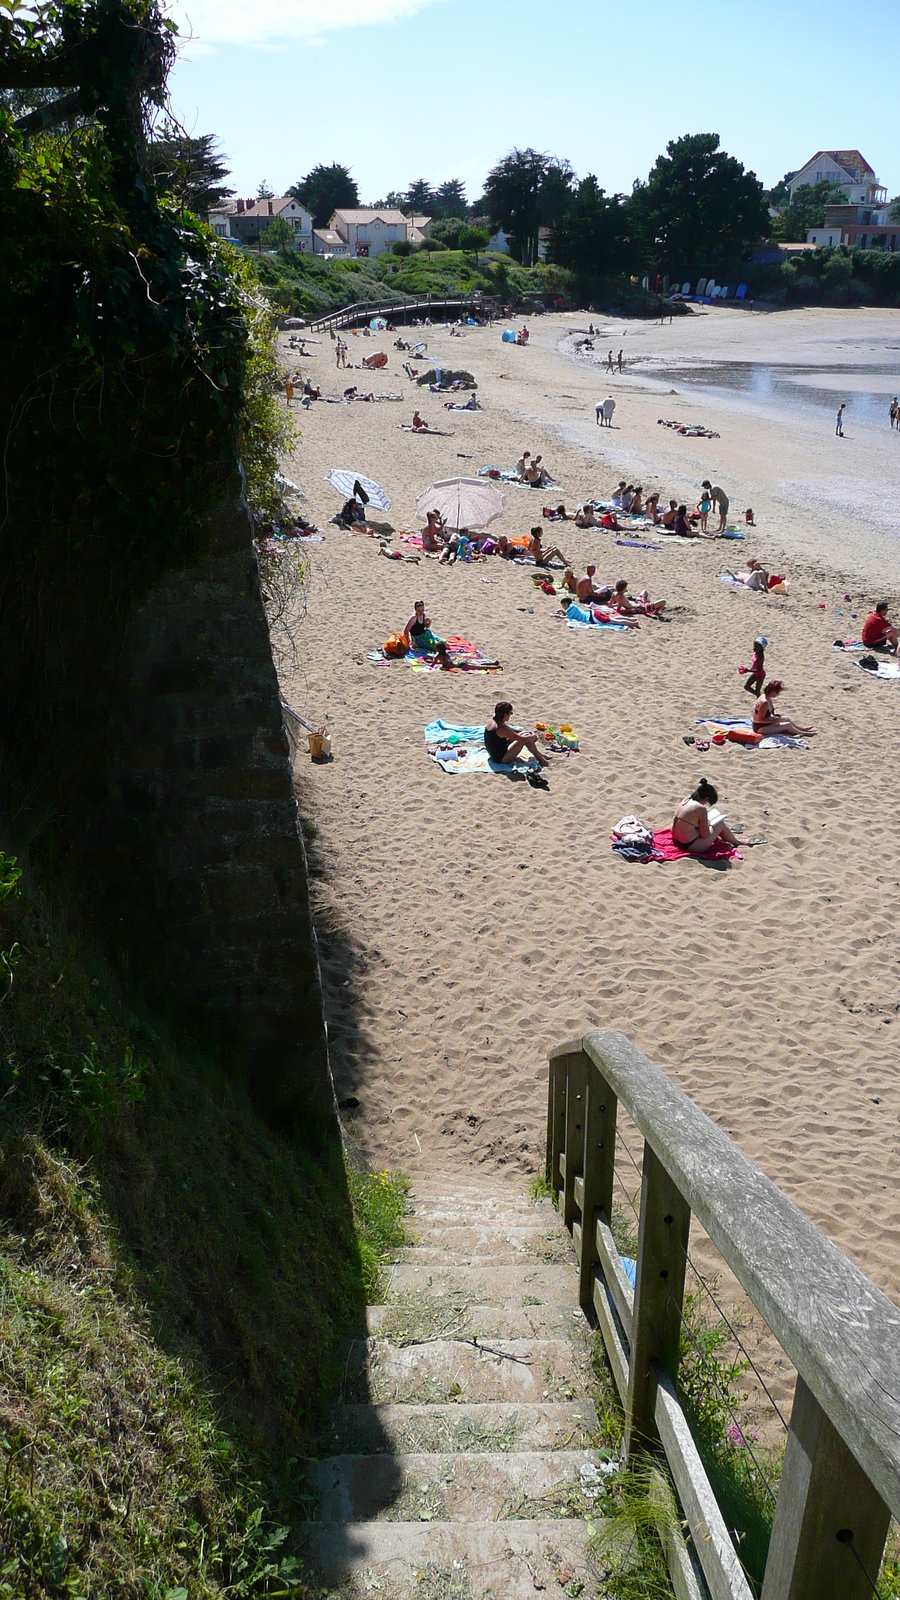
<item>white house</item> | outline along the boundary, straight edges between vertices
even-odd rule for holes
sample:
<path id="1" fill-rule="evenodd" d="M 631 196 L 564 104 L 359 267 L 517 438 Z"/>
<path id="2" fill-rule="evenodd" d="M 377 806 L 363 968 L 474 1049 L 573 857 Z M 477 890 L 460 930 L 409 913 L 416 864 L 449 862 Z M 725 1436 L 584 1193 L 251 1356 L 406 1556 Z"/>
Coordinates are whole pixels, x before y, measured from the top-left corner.
<path id="1" fill-rule="evenodd" d="M 887 197 L 886 190 L 878 184 L 875 173 L 858 150 L 820 150 L 797 172 L 792 175 L 788 187 L 791 198 L 801 186 L 812 186 L 821 180 L 841 185 L 850 205 L 882 205 Z"/>
<path id="2" fill-rule="evenodd" d="M 224 236 L 235 238 L 244 244 L 265 247 L 265 231 L 278 216 L 291 227 L 294 235 L 294 249 L 299 252 L 313 253 L 313 217 L 304 205 L 290 196 L 263 198 L 255 201 L 237 199 L 234 211 L 228 218 L 230 232 Z"/>
<path id="3" fill-rule="evenodd" d="M 334 212 L 329 223 L 329 230 L 342 239 L 350 255 L 356 257 L 374 257 L 389 251 L 395 243 L 410 239 L 412 225 L 401 211 L 387 208 L 380 210 L 368 208 L 354 209 L 339 209 Z"/>

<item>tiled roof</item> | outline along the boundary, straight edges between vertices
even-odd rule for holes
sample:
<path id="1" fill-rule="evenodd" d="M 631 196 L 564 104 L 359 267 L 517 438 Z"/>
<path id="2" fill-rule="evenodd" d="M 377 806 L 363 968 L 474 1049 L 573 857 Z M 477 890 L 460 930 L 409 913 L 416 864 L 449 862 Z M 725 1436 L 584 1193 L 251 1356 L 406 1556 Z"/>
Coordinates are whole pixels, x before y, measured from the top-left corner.
<path id="1" fill-rule="evenodd" d="M 361 209 L 346 210 L 339 208 L 333 214 L 346 224 L 352 226 L 363 225 L 379 218 L 387 224 L 396 225 L 406 225 L 407 217 L 399 210 L 389 209 L 380 210 L 367 208 Z"/>
<path id="2" fill-rule="evenodd" d="M 270 201 L 266 199 L 260 199 L 251 206 L 247 206 L 242 214 L 249 217 L 278 216 L 281 211 L 292 203 L 296 204 L 302 210 L 306 210 L 302 203 L 297 201 L 291 196 L 284 196 L 280 197 L 273 197 Z M 271 203 L 272 210 L 270 214 L 268 207 Z"/>

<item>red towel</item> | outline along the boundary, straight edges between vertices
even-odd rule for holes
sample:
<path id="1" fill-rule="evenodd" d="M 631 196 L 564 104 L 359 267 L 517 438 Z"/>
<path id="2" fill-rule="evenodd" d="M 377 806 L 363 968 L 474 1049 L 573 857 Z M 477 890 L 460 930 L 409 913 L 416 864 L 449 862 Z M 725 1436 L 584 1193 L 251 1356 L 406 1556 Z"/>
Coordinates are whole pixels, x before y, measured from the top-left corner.
<path id="1" fill-rule="evenodd" d="M 698 859 L 691 856 L 690 851 L 682 848 L 673 841 L 671 828 L 653 832 L 653 849 L 666 861 L 673 861 L 685 859 Z M 708 860 L 727 859 L 743 859 L 738 849 L 721 839 L 717 839 L 714 844 L 700 859 Z"/>

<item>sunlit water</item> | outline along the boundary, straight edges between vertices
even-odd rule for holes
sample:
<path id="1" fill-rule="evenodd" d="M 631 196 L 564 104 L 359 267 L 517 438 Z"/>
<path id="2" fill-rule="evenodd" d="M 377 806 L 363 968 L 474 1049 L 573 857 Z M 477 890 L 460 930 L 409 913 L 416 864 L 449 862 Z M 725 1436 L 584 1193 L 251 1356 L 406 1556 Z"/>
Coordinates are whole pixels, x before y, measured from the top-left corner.
<path id="1" fill-rule="evenodd" d="M 845 421 L 868 427 L 887 428 L 891 396 L 900 392 L 900 368 L 894 366 L 842 368 L 840 373 L 828 367 L 780 366 L 752 363 L 719 363 L 704 366 L 658 368 L 653 375 L 683 389 L 737 395 L 751 402 L 810 413 L 835 415 L 841 403 L 846 403 Z"/>

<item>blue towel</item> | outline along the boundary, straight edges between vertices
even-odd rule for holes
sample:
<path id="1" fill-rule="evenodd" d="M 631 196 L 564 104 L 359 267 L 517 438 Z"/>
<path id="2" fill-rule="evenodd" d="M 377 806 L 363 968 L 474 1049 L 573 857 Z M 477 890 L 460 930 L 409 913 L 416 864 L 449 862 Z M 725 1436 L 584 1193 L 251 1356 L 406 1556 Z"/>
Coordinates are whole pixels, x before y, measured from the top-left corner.
<path id="1" fill-rule="evenodd" d="M 632 1287 L 636 1289 L 636 1268 L 637 1264 L 636 1259 L 624 1256 L 619 1256 L 626 1275 Z"/>
<path id="2" fill-rule="evenodd" d="M 456 744 L 483 744 L 484 732 L 484 725 L 471 726 L 448 724 L 439 718 L 425 726 L 425 744 L 451 743 Z"/>

